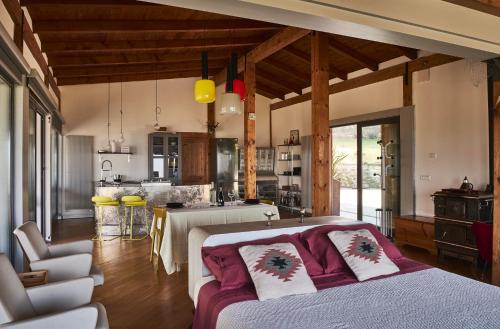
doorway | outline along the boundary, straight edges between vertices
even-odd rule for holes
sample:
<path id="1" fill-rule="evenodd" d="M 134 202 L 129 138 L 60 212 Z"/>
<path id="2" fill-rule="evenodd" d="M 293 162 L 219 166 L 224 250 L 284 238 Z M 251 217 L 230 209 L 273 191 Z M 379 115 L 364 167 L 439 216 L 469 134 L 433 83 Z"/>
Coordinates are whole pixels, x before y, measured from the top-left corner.
<path id="1" fill-rule="evenodd" d="M 331 132 L 333 137 L 332 148 L 332 166 L 333 178 L 340 182 L 340 215 L 346 217 L 374 224 L 380 226 L 383 215 L 391 213 L 395 216 L 400 214 L 400 165 L 399 118 L 395 117 L 381 120 L 360 122 L 351 124 L 333 127 Z"/>

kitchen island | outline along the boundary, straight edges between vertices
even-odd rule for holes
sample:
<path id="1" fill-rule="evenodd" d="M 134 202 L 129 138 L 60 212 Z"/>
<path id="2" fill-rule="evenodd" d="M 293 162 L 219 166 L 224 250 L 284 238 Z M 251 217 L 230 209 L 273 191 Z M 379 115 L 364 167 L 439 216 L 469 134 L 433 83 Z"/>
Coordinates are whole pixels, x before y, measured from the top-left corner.
<path id="1" fill-rule="evenodd" d="M 173 186 L 167 183 L 143 183 L 139 184 L 122 184 L 120 185 L 106 184 L 102 186 L 96 184 L 95 191 L 95 195 L 111 197 L 116 200 L 120 200 L 122 196 L 129 195 L 137 195 L 145 198 L 148 202 L 148 217 L 149 225 L 152 221 L 152 208 L 155 206 L 165 206 L 167 202 L 179 202 L 187 204 L 208 203 L 210 200 L 210 184 L 202 185 L 185 185 Z M 118 214 L 116 208 L 112 207 L 104 208 L 103 235 L 121 235 L 120 222 L 125 215 L 123 207 L 119 208 L 120 213 Z M 143 209 L 136 208 L 134 217 L 134 234 L 145 234 L 145 222 Z M 129 214 L 127 210 L 128 219 Z"/>

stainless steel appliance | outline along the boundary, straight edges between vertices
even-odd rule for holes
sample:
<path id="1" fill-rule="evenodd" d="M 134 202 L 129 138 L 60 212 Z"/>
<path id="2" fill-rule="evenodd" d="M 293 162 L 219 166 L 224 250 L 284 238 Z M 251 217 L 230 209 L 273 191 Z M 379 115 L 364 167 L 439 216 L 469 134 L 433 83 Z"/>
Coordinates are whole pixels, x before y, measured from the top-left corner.
<path id="1" fill-rule="evenodd" d="M 212 140 L 210 147 L 211 148 L 210 157 L 211 170 L 210 175 L 211 179 L 215 184 L 217 192 L 221 186 L 222 187 L 225 200 L 229 201 L 228 192 L 233 191 L 238 192 L 238 139 L 234 138 L 218 138 Z"/>

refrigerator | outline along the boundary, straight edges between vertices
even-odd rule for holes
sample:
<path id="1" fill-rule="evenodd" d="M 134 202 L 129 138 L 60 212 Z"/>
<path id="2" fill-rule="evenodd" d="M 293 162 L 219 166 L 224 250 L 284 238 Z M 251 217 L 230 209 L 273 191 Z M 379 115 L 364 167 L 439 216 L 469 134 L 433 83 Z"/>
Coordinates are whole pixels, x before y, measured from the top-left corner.
<path id="1" fill-rule="evenodd" d="M 234 138 L 217 138 L 211 140 L 210 151 L 210 169 L 211 167 L 210 180 L 214 182 L 218 193 L 220 187 L 222 187 L 225 201 L 229 201 L 228 192 L 233 191 L 237 194 L 238 192 L 238 154 L 238 139 Z"/>

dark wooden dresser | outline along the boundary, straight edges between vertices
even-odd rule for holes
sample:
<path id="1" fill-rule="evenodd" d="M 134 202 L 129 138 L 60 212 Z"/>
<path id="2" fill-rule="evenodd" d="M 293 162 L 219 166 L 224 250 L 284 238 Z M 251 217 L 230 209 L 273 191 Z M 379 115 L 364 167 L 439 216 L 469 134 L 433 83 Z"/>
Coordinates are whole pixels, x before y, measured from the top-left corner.
<path id="1" fill-rule="evenodd" d="M 433 194 L 435 215 L 435 240 L 438 253 L 438 256 L 449 256 L 462 259 L 476 263 L 478 259 L 478 253 L 475 239 L 471 230 L 472 223 L 476 221 L 491 221 L 492 217 L 492 208 L 493 194 L 476 191 L 464 191 L 453 189 L 447 189 Z"/>

